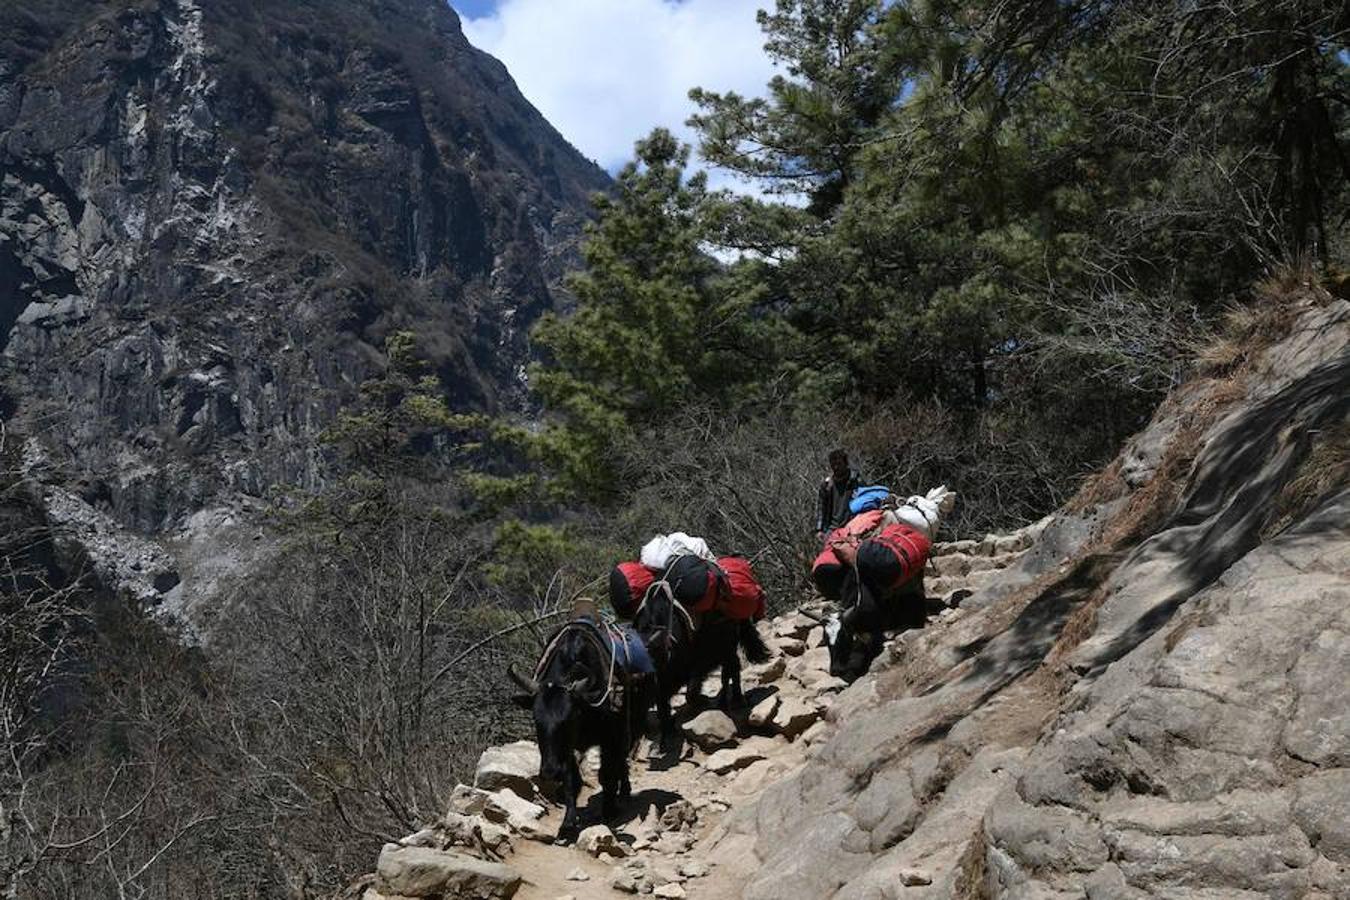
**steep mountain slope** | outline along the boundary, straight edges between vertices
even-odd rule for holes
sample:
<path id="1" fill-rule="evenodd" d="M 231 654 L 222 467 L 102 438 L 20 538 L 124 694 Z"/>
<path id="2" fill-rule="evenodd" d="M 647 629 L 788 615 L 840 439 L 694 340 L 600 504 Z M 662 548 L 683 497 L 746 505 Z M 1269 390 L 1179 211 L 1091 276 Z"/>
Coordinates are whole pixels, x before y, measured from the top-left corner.
<path id="1" fill-rule="evenodd" d="M 608 177 L 566 143 L 521 96 L 502 65 L 467 44 L 455 13 L 442 0 L 58 0 L 0 7 L 0 337 L 7 410 L 37 438 L 29 456 L 108 518 L 99 528 L 126 526 L 147 534 L 174 528 L 199 509 L 279 483 L 314 485 L 323 475 L 316 437 L 363 379 L 381 368 L 383 338 L 396 328 L 413 328 L 458 408 L 491 409 L 520 402 L 529 323 L 563 301 L 557 281 L 575 249 L 590 192 L 605 188 Z"/>
<path id="2" fill-rule="evenodd" d="M 1114 897 L 1344 896 L 1350 883 L 1343 836 L 1322 817 L 1345 819 L 1346 801 L 1338 786 L 1350 743 L 1342 684 L 1350 579 L 1346 481 L 1303 496 L 1297 486 L 1319 462 L 1318 446 L 1343 459 L 1350 402 L 1350 303 L 1307 298 L 1289 336 L 1235 373 L 1194 381 L 1172 399 L 1103 479 L 1094 527 L 1062 514 L 1041 539 L 1079 545 L 1067 558 L 1051 546 L 962 605 L 970 611 L 949 633 L 921 634 L 842 697 L 832 714 L 838 729 L 798 776 L 775 786 L 736 817 L 724 855 L 735 845 L 763 866 L 750 876 L 745 898 L 783 896 L 787 860 L 807 858 L 819 881 L 813 896 L 849 898 L 894 896 L 900 869 L 920 865 L 935 875 L 932 885 L 903 896 Z M 1306 805 L 1310 795 L 1323 795 L 1327 806 Z"/>
<path id="3" fill-rule="evenodd" d="M 528 806 L 494 810 L 493 800 L 458 789 L 439 827 L 385 847 L 376 873 L 359 884 L 366 900 L 404 893 L 414 871 L 431 887 L 416 896 L 467 896 L 443 887 L 488 836 L 507 865 L 482 873 L 499 896 L 556 897 L 574 881 L 576 897 L 652 892 L 659 896 L 728 899 L 1049 898 L 1217 900 L 1350 897 L 1350 707 L 1345 693 L 1350 667 L 1350 303 L 1305 287 L 1271 316 L 1280 338 L 1246 347 L 1233 366 L 1186 383 L 1077 501 L 1021 535 L 938 546 L 928 593 L 948 606 L 926 628 L 897 636 L 866 676 L 844 690 L 824 673 L 819 630 L 797 616 L 768 624 L 768 639 L 782 657 L 749 673 L 756 708 L 736 738 L 724 733 L 669 771 L 634 771 L 634 804 L 612 838 L 584 842 L 606 867 L 575 850 L 537 849 L 517 840 L 550 836 Z M 497 753 L 480 763 L 480 787 L 531 790 Z"/>

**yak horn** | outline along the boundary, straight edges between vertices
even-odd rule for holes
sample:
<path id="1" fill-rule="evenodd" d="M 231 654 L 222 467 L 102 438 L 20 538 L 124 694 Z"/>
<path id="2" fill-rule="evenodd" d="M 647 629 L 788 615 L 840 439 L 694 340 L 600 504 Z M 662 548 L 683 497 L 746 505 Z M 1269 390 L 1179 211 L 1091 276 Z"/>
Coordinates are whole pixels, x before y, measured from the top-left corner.
<path id="1" fill-rule="evenodd" d="M 507 673 L 511 680 L 517 684 L 521 689 L 530 694 L 534 694 L 538 692 L 538 686 L 536 682 L 521 675 L 516 669 L 514 663 L 508 664 Z"/>

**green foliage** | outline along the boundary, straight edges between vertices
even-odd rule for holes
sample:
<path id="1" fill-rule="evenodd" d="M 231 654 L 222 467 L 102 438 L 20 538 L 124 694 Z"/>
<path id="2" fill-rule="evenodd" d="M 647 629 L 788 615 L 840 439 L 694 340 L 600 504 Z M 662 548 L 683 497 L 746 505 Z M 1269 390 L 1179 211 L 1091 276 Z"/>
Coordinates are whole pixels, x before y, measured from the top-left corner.
<path id="1" fill-rule="evenodd" d="M 383 376 L 366 380 L 361 384 L 359 401 L 354 408 L 343 412 L 323 436 L 323 442 L 337 448 L 347 471 L 379 479 L 383 479 L 420 470 L 427 461 L 427 450 L 434 442 L 452 430 L 478 425 L 482 418 L 450 414 L 438 379 L 426 373 L 427 365 L 417 354 L 415 335 L 401 330 L 390 335 L 385 344 L 387 367 Z"/>
<path id="2" fill-rule="evenodd" d="M 597 220 L 590 228 L 583 252 L 587 268 L 568 279 L 578 307 L 570 316 L 547 315 L 535 326 L 534 337 L 549 361 L 531 369 L 531 384 L 547 413 L 560 418 L 529 443 L 536 455 L 560 475 L 556 488 L 602 497 L 613 494 L 612 472 L 623 448 L 641 439 L 644 429 L 684 403 L 708 399 L 724 402 L 760 375 L 744 359 L 758 343 L 749 314 L 757 294 L 725 271 L 704 249 L 706 227 L 701 216 L 708 198 L 704 175 L 684 179 L 689 150 L 660 128 L 637 145 L 637 159 L 620 173 L 613 195 L 596 197 Z"/>
<path id="3" fill-rule="evenodd" d="M 748 98 L 696 88 L 689 94 L 702 111 L 689 120 L 702 134 L 701 152 L 710 163 L 748 177 L 766 180 L 769 192 L 809 193 L 813 213 L 824 216 L 839 204 L 854 173 L 854 157 L 866 135 L 894 100 L 899 81 L 895 55 L 878 28 L 885 15 L 885 0 L 778 0 L 775 12 L 760 10 L 757 20 L 766 34 L 765 52 L 788 72 L 769 81 L 766 98 Z"/>
<path id="4" fill-rule="evenodd" d="M 498 526 L 494 535 L 492 560 L 484 569 L 490 583 L 516 596 L 529 596 L 542 599 L 557 573 L 576 564 L 580 545 L 566 527 L 547 524 L 531 524 L 517 520 L 507 520 Z"/>
<path id="5" fill-rule="evenodd" d="M 1345 251 L 1347 185 L 1346 10 L 1330 1 L 1258 0 L 1201 7 L 1162 0 L 1128 4 L 846 0 L 781 0 L 759 16 L 769 54 L 781 68 L 760 99 L 694 88 L 701 153 L 709 163 L 756 183 L 769 201 L 709 192 L 700 177 L 681 183 L 685 159 L 668 134 L 654 134 L 600 205 L 574 319 L 544 321 L 538 335 L 551 354 L 533 381 L 556 424 L 535 444 L 535 454 L 594 499 L 618 499 L 611 473 L 646 455 L 653 428 L 692 400 L 726 411 L 781 400 L 791 409 L 869 405 L 898 398 L 947 410 L 952 428 L 981 444 L 984 435 L 1025 436 L 1031 458 L 1052 450 L 1063 485 L 1108 456 L 1179 377 L 1191 333 L 1262 274 L 1286 260 L 1312 255 L 1326 263 Z M 710 352 L 702 323 L 724 317 L 743 366 Z M 720 266 L 705 254 L 710 246 L 740 253 L 738 261 Z M 1063 490 L 1037 489 L 1042 503 Z"/>
<path id="6" fill-rule="evenodd" d="M 1089 455 L 1106 453 L 1175 379 L 1187 329 L 1280 260 L 1344 248 L 1345 220 L 1327 216 L 1347 200 L 1345 9 L 1335 3 L 1257 2 L 1201 7 L 1165 2 L 1115 5 L 779 0 L 774 14 L 760 13 L 769 51 L 786 70 L 758 101 L 695 90 L 702 152 L 711 163 L 806 196 L 805 210 L 740 199 L 704 216 L 719 226 L 710 239 L 775 260 L 759 270 L 771 295 L 813 354 L 784 359 L 780 371 L 846 374 L 825 379 L 850 397 L 884 399 L 899 390 L 939 399 L 960 412 L 1016 406 L 1038 421 L 1095 433 L 1102 441 Z M 1104 433 L 1081 417 L 1085 395 L 1123 411 Z"/>

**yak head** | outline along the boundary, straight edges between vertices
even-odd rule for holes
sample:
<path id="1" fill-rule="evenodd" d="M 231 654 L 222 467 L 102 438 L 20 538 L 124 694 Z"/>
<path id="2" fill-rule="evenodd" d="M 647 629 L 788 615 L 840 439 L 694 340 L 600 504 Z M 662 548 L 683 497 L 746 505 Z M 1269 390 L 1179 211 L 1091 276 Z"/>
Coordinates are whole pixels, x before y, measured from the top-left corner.
<path id="1" fill-rule="evenodd" d="M 868 631 L 860 631 L 856 606 L 841 613 L 835 611 L 827 616 L 819 616 L 809 612 L 803 614 L 820 622 L 823 627 L 830 658 L 830 674 L 841 678 L 851 683 L 867 671 L 872 661 L 874 644 L 873 636 Z"/>
<path id="2" fill-rule="evenodd" d="M 513 666 L 508 666 L 508 674 L 521 690 L 511 698 L 518 705 L 532 711 L 540 755 L 542 780 L 561 784 L 569 762 L 580 748 L 579 736 L 582 716 L 605 686 L 608 673 L 588 641 L 577 633 L 564 636 L 537 679 L 528 679 L 518 673 Z"/>

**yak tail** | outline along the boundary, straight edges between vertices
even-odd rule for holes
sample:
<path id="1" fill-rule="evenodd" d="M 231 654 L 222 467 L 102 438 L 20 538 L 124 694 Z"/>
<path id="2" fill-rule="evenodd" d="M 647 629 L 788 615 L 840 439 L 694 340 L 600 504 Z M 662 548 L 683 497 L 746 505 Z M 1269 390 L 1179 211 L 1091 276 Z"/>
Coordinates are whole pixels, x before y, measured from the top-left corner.
<path id="1" fill-rule="evenodd" d="M 770 651 L 752 621 L 746 620 L 740 623 L 738 639 L 740 647 L 748 661 L 752 663 L 765 663 L 772 657 Z"/>

